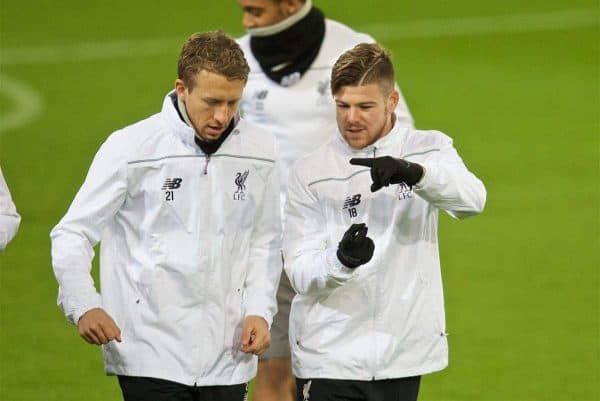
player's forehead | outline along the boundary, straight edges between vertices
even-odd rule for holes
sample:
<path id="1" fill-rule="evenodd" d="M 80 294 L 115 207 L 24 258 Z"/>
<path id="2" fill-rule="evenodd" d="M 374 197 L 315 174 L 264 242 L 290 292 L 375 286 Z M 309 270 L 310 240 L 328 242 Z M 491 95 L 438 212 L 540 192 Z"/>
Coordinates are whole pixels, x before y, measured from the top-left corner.
<path id="1" fill-rule="evenodd" d="M 237 0 L 240 7 L 245 11 L 257 10 L 262 11 L 267 11 L 275 10 L 277 7 L 279 2 L 275 0 Z"/>
<path id="2" fill-rule="evenodd" d="M 376 103 L 381 101 L 384 96 L 381 86 L 377 83 L 369 83 L 371 84 L 353 86 L 349 85 L 341 87 L 334 95 L 335 100 L 342 103 L 351 104 Z"/>
<path id="3" fill-rule="evenodd" d="M 196 93 L 203 98 L 217 100 L 221 100 L 225 101 L 236 100 L 240 97 L 245 85 L 245 81 L 238 79 L 231 80 L 221 74 L 202 69 L 195 74 L 194 79 L 195 86 L 194 89 L 198 88 Z"/>

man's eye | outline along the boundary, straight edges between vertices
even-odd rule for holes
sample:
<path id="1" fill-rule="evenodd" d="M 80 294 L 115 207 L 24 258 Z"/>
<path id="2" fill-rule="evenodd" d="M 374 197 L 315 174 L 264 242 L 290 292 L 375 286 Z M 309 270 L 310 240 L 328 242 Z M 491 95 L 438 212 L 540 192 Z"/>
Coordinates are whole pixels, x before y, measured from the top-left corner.
<path id="1" fill-rule="evenodd" d="M 262 11 L 261 9 L 248 7 L 244 9 L 244 12 L 254 17 L 260 17 L 261 13 L 262 15 Z"/>

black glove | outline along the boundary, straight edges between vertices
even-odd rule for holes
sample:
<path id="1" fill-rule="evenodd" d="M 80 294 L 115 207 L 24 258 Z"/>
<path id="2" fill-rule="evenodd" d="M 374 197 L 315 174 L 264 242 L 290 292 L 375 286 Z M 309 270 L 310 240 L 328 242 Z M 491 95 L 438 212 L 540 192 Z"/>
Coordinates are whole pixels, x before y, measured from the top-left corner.
<path id="1" fill-rule="evenodd" d="M 347 267 L 353 269 L 368 262 L 372 257 L 375 247 L 373 242 L 370 238 L 366 236 L 368 229 L 364 223 L 359 224 L 353 224 L 345 233 L 342 239 L 339 243 L 337 252 L 337 256 L 341 263 Z"/>
<path id="2" fill-rule="evenodd" d="M 402 159 L 397 159 L 390 156 L 373 158 L 351 158 L 350 164 L 370 167 L 371 177 L 373 182 L 371 186 L 371 193 L 391 184 L 397 184 L 403 182 L 412 188 L 422 177 L 424 171 L 422 166 L 416 163 L 411 163 Z"/>

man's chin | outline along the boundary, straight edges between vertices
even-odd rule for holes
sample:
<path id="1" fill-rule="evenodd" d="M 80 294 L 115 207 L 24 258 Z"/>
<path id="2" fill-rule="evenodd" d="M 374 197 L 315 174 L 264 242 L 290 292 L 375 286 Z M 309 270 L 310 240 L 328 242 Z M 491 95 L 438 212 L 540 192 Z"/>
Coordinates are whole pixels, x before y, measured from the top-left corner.
<path id="1" fill-rule="evenodd" d="M 364 148 L 366 144 L 366 140 L 362 136 L 354 135 L 347 135 L 345 138 L 346 142 L 353 148 L 358 149 Z"/>
<path id="2" fill-rule="evenodd" d="M 223 133 L 223 131 L 222 131 L 218 133 L 211 133 L 203 132 L 198 134 L 201 140 L 208 142 L 212 142 L 218 140 L 221 136 Z"/>

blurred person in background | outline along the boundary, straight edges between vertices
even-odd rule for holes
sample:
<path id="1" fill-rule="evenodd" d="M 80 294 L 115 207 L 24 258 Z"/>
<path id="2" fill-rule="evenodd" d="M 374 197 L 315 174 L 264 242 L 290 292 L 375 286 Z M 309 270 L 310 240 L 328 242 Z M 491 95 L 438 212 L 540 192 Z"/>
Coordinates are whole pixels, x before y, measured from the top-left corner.
<path id="1" fill-rule="evenodd" d="M 263 130 L 239 118 L 238 110 L 249 69 L 239 45 L 224 33 L 218 31 L 192 35 L 183 46 L 179 60 L 175 89 L 165 96 L 161 112 L 110 135 L 96 155 L 85 180 L 66 214 L 52 231 L 52 263 L 59 286 L 58 304 L 86 342 L 102 345 L 106 374 L 117 375 L 125 401 L 197 400 L 224 401 L 247 400 L 247 384 L 256 374 L 257 358 L 270 344 L 269 327 L 276 309 L 275 295 L 281 272 L 281 226 L 278 171 L 275 164 L 274 138 Z M 90 273 L 94 247 L 99 241 L 101 294 L 97 291 Z"/>
<path id="2" fill-rule="evenodd" d="M 17 232 L 21 219 L 20 215 L 18 214 L 10 193 L 6 182 L 0 168 L 0 252 L 4 250 L 9 242 L 13 239 Z"/>
<path id="3" fill-rule="evenodd" d="M 295 163 L 287 185 L 289 189 L 285 211 L 284 250 L 286 272 L 296 293 L 291 308 L 290 326 L 293 372 L 297 379 L 298 401 L 345 400 L 368 401 L 416 401 L 421 375 L 444 369 L 449 361 L 437 233 L 438 211 L 443 210 L 455 218 L 461 219 L 482 213 L 487 194 L 482 182 L 468 170 L 453 145 L 452 139 L 438 131 L 422 131 L 399 124 L 395 111 L 400 97 L 394 86 L 394 69 L 389 55 L 379 44 L 358 44 L 340 56 L 332 69 L 331 88 L 336 104 L 337 129 L 327 143 Z"/>
<path id="4" fill-rule="evenodd" d="M 331 69 L 338 56 L 346 50 L 361 42 L 375 42 L 373 38 L 366 34 L 357 32 L 342 23 L 329 19 L 309 0 L 237 0 L 243 14 L 242 22 L 248 33 L 238 40 L 249 62 L 251 70 L 241 106 L 244 118 L 259 124 L 275 134 L 277 140 L 280 175 L 282 181 L 281 200 L 284 205 L 289 169 L 293 162 L 329 140 L 335 133 L 335 109 L 329 86 Z M 278 311 L 271 329 L 272 345 L 259 359 L 258 375 L 255 382 L 254 401 L 289 401 L 295 398 L 295 385 L 291 369 L 288 327 L 290 306 L 294 293 L 286 276 L 283 274 L 277 295 Z M 400 91 L 395 113 L 398 125 L 413 126 L 413 120 Z"/>

